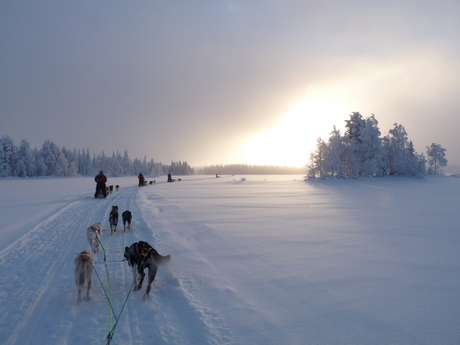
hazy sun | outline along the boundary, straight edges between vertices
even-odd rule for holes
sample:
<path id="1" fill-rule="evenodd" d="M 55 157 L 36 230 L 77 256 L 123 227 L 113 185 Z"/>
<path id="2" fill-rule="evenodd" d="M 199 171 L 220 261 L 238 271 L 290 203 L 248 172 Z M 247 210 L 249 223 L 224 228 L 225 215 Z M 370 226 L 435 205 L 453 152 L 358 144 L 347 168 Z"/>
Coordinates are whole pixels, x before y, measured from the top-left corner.
<path id="1" fill-rule="evenodd" d="M 245 161 L 249 164 L 264 165 L 303 166 L 308 163 L 310 156 L 310 152 L 316 147 L 316 140 L 318 137 L 327 138 L 334 125 L 341 126 L 347 114 L 344 106 L 338 102 L 317 96 L 315 97 L 311 96 L 306 99 L 296 103 L 289 109 L 285 117 L 275 126 L 269 130 L 258 134 L 248 140 L 244 153 L 245 157 Z"/>

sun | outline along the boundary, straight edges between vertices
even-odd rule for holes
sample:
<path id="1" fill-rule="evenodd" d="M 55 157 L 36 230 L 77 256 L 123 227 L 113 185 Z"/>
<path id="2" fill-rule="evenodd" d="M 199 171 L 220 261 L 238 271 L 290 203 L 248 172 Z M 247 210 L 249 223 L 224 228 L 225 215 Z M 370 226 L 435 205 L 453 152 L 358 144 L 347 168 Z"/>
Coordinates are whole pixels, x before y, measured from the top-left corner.
<path id="1" fill-rule="evenodd" d="M 334 126 L 342 123 L 346 115 L 346 107 L 338 101 L 333 101 L 327 97 L 311 96 L 293 104 L 279 123 L 272 128 L 264 132 L 256 134 L 247 141 L 243 154 L 245 162 L 256 165 L 272 165 L 300 167 L 304 166 L 308 163 L 311 151 L 315 148 L 317 137 L 328 137 Z"/>

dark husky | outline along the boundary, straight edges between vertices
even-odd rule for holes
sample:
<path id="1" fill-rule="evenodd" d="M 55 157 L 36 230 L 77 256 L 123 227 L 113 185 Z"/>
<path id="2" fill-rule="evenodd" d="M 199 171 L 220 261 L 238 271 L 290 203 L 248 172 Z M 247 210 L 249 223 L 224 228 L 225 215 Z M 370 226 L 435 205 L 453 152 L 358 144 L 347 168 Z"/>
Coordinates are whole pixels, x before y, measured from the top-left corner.
<path id="1" fill-rule="evenodd" d="M 144 299 L 148 298 L 152 283 L 156 275 L 158 267 L 159 266 L 167 264 L 170 260 L 170 255 L 162 256 L 151 246 L 146 242 L 141 241 L 134 243 L 129 247 L 125 247 L 124 257 L 128 260 L 128 264 L 132 267 L 133 277 L 134 291 L 141 290 L 145 275 L 144 271 L 145 267 L 149 269 L 147 286 L 146 291 L 143 297 Z M 138 283 L 135 281 L 137 276 L 139 281 Z"/>
<path id="2" fill-rule="evenodd" d="M 130 230 L 131 223 L 132 219 L 132 213 L 128 210 L 127 210 L 122 213 L 122 217 L 124 229 L 126 232 L 126 229 Z M 127 223 L 127 228 L 126 226 Z"/>
<path id="3" fill-rule="evenodd" d="M 75 265 L 74 275 L 78 291 L 77 303 L 80 304 L 82 300 L 81 293 L 83 288 L 86 284 L 87 288 L 85 300 L 89 300 L 90 298 L 89 294 L 92 286 L 92 282 L 93 268 L 92 263 L 94 262 L 94 258 L 92 253 L 85 250 L 85 251 L 78 253 L 74 261 Z"/>
<path id="4" fill-rule="evenodd" d="M 111 234 L 112 235 L 117 232 L 116 231 L 116 230 L 118 222 L 118 206 L 112 206 L 112 210 L 110 213 L 109 219 Z"/>

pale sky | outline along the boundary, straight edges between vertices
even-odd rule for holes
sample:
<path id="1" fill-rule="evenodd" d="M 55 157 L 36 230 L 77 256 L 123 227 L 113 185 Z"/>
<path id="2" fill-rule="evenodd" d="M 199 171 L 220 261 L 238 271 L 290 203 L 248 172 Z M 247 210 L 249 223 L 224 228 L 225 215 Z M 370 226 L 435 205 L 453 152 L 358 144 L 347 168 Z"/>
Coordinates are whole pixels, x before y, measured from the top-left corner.
<path id="1" fill-rule="evenodd" d="M 301 166 L 307 163 L 318 136 L 327 139 L 334 125 L 342 129 L 351 112 L 358 111 L 365 117 L 375 114 L 382 134 L 386 134 L 395 122 L 403 125 L 420 154 L 433 142 L 447 149 L 446 156 L 450 164 L 460 164 L 460 1 L 311 1 L 307 0 L 289 1 L 125 1 L 29 1 L 0 0 L 0 135 L 9 135 L 17 146 L 23 137 L 30 141 L 32 147 L 40 147 L 45 140 L 53 140 L 59 147 L 87 149 L 96 154 L 128 150 L 130 156 L 165 162 L 182 160 L 193 166 L 239 163 Z"/>

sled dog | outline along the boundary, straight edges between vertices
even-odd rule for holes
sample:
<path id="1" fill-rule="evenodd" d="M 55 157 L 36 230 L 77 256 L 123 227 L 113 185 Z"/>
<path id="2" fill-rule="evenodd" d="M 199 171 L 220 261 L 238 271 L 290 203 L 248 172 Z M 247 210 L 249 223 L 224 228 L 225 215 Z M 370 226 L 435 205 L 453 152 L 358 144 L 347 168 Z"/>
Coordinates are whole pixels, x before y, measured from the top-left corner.
<path id="1" fill-rule="evenodd" d="M 109 218 L 109 221 L 111 233 L 112 236 L 115 232 L 116 234 L 116 230 L 118 222 L 118 206 L 112 206 L 112 210 L 111 210 Z"/>
<path id="2" fill-rule="evenodd" d="M 159 266 L 167 264 L 170 260 L 170 255 L 162 256 L 151 246 L 146 242 L 141 241 L 134 243 L 129 247 L 125 247 L 124 257 L 128 260 L 128 265 L 132 267 L 133 275 L 134 291 L 141 290 L 145 275 L 144 271 L 146 267 L 149 269 L 148 276 L 148 282 L 145 294 L 144 293 L 143 299 L 148 298 L 152 283 L 156 275 L 158 267 Z M 138 283 L 136 280 L 136 276 L 138 280 Z"/>
<path id="3" fill-rule="evenodd" d="M 99 222 L 92 225 L 87 228 L 87 238 L 93 253 L 96 254 L 98 253 L 102 234 L 102 224 Z"/>
<path id="4" fill-rule="evenodd" d="M 124 229 L 125 232 L 127 228 L 129 232 L 130 230 L 131 223 L 132 217 L 132 213 L 128 210 L 127 210 L 122 213 L 122 218 Z M 127 223 L 127 227 L 126 225 Z"/>
<path id="5" fill-rule="evenodd" d="M 117 191 L 118 191 L 120 186 L 118 185 L 115 186 L 116 190 Z"/>
<path id="6" fill-rule="evenodd" d="M 77 256 L 74 261 L 75 265 L 75 269 L 74 271 L 76 284 L 78 289 L 78 293 L 77 302 L 79 305 L 82 301 L 81 293 L 86 283 L 87 288 L 85 300 L 90 300 L 89 294 L 92 286 L 92 282 L 93 268 L 92 263 L 94 262 L 94 258 L 91 252 L 86 250 L 77 254 Z"/>

